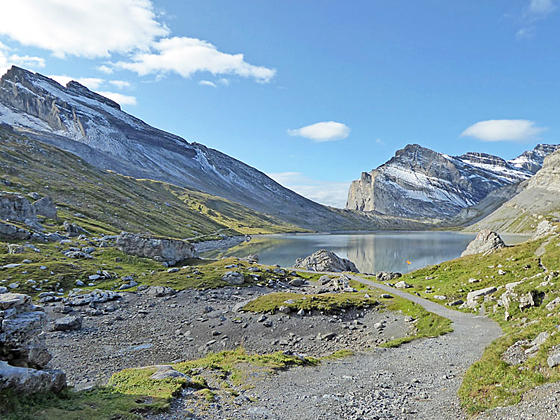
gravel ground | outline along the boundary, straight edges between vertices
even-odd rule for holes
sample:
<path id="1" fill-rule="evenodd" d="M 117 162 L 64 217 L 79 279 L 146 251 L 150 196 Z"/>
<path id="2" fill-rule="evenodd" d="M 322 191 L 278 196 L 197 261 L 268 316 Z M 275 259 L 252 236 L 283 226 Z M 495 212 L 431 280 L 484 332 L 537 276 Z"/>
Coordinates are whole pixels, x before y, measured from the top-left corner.
<path id="1" fill-rule="evenodd" d="M 311 356 L 321 356 L 343 349 L 363 350 L 394 338 L 404 336 L 413 329 L 413 324 L 399 314 L 374 308 L 360 311 L 352 310 L 339 315 L 267 315 L 265 322 L 259 314 L 237 312 L 235 308 L 260 295 L 277 290 L 265 287 L 228 288 L 206 291 L 186 290 L 171 296 L 153 297 L 144 292 L 132 293 L 121 293 L 122 300 L 97 305 L 96 312 L 102 314 L 95 316 L 87 315 L 93 310 L 87 306 L 75 307 L 75 314 L 83 316 L 82 330 L 65 332 L 51 331 L 46 333 L 47 346 L 53 355 L 50 367 L 63 369 L 67 375 L 69 384 L 81 389 L 97 384 L 104 384 L 114 372 L 127 368 L 169 363 L 202 357 L 209 352 L 236 348 L 241 345 L 250 353 L 266 353 L 282 350 L 288 350 Z M 62 316 L 54 310 L 56 306 L 46 306 L 52 320 Z M 303 287 L 292 291 L 313 291 L 313 287 Z M 328 340 L 317 338 L 331 333 L 336 335 Z M 383 323 L 383 328 L 374 327 L 375 323 Z"/>
<path id="2" fill-rule="evenodd" d="M 461 313 L 404 292 L 354 277 L 357 280 L 411 300 L 420 304 L 430 311 L 449 318 L 454 322 L 454 332 L 437 338 L 418 340 L 394 349 L 377 348 L 335 361 L 325 362 L 316 367 L 296 368 L 261 378 L 257 386 L 231 401 L 222 399 L 194 411 L 193 417 L 207 419 L 412 419 L 458 419 L 466 417 L 459 404 L 457 393 L 462 377 L 468 366 L 478 359 L 487 345 L 501 334 L 501 330 L 497 324 L 487 318 Z M 185 410 L 188 406 L 189 394 L 178 400 L 169 413 L 151 417 L 158 420 L 185 418 Z"/>

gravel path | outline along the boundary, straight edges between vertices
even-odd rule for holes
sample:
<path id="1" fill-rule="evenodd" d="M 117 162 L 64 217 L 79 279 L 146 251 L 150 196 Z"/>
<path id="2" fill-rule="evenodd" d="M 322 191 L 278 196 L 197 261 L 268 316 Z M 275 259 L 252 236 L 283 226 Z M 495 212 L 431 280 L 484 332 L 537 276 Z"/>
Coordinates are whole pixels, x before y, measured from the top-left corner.
<path id="1" fill-rule="evenodd" d="M 437 338 L 417 340 L 395 349 L 377 349 L 337 361 L 324 363 L 314 368 L 296 368 L 272 376 L 260 382 L 258 386 L 246 393 L 247 397 L 254 398 L 255 402 L 241 406 L 232 418 L 301 419 L 446 419 L 466 418 L 459 405 L 457 393 L 463 374 L 470 365 L 482 356 L 483 349 L 502 333 L 498 324 L 487 318 L 459 312 L 396 289 L 352 276 L 353 279 L 418 303 L 431 312 L 444 316 L 453 321 L 454 332 Z M 224 418 L 222 414 L 209 418 Z"/>

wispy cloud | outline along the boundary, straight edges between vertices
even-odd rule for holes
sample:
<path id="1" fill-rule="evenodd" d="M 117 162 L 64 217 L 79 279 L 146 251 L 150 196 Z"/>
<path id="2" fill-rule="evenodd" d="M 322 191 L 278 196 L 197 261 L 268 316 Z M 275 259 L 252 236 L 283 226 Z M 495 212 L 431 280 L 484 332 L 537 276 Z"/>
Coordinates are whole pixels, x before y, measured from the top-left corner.
<path id="1" fill-rule="evenodd" d="M 466 129 L 462 132 L 461 136 L 466 137 L 473 137 L 487 142 L 510 141 L 526 141 L 534 139 L 547 128 L 537 126 L 535 122 L 529 120 L 517 119 L 513 120 L 489 120 L 477 122 Z"/>
<path id="2" fill-rule="evenodd" d="M 323 122 L 320 122 L 296 129 L 290 129 L 286 132 L 291 136 L 297 136 L 307 138 L 319 142 L 324 142 L 340 140 L 348 137 L 350 133 L 350 128 L 343 123 L 331 121 L 327 121 Z"/>
<path id="3" fill-rule="evenodd" d="M 537 22 L 546 18 L 551 14 L 557 10 L 557 0 L 529 0 L 524 10 L 521 18 L 522 26 L 516 33 L 516 37 L 519 39 L 526 39 L 533 38 L 536 33 L 536 28 Z"/>
<path id="4" fill-rule="evenodd" d="M 106 91 L 98 91 L 97 93 L 110 99 L 116 102 L 121 105 L 136 105 L 137 101 L 136 97 L 122 94 L 121 93 Z"/>
<path id="5" fill-rule="evenodd" d="M 351 181 L 345 182 L 335 182 L 315 180 L 306 176 L 300 172 L 283 172 L 279 173 L 272 173 L 266 174 L 277 182 L 307 198 L 325 205 L 340 208 L 344 208 L 347 200 L 348 191 Z"/>
<path id="6" fill-rule="evenodd" d="M 99 78 L 81 77 L 73 77 L 65 75 L 49 75 L 48 77 L 56 81 L 62 85 L 65 86 L 72 80 L 76 81 L 91 90 L 95 90 L 100 88 L 103 83 L 105 82 L 104 79 Z"/>
<path id="7" fill-rule="evenodd" d="M 123 89 L 128 88 L 131 86 L 130 82 L 122 80 L 109 80 L 108 83 L 118 88 L 119 89 Z"/>
<path id="8" fill-rule="evenodd" d="M 111 74 L 115 71 L 112 68 L 106 65 L 101 65 L 97 67 L 97 71 L 98 70 L 106 74 Z"/>
<path id="9" fill-rule="evenodd" d="M 206 80 L 201 80 L 200 82 L 199 80 L 199 85 L 205 86 L 209 86 L 214 88 L 218 87 L 217 86 L 214 82 Z"/>

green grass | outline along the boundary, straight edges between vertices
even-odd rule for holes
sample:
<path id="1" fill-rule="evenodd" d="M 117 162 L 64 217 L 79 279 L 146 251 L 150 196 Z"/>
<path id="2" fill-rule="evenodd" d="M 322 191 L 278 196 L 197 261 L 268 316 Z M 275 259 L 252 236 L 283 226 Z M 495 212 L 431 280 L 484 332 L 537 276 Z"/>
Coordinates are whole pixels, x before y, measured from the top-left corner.
<path id="1" fill-rule="evenodd" d="M 7 420 L 42 419 L 80 420 L 87 419 L 105 420 L 122 419 L 141 419 L 143 413 L 154 413 L 166 410 L 173 399 L 187 383 L 185 378 L 170 378 L 162 380 L 154 380 L 149 377 L 157 370 L 153 367 L 143 368 L 127 369 L 113 375 L 110 380 L 108 386 L 81 392 L 66 390 L 59 394 L 42 394 L 22 397 L 11 392 L 0 392 L 0 417 Z M 173 368 L 188 375 L 192 380 L 188 385 L 199 389 L 196 394 L 206 402 L 212 401 L 219 392 L 235 393 L 235 388 L 245 384 L 252 370 L 257 369 L 262 374 L 268 374 L 295 366 L 313 366 L 319 363 L 319 359 L 298 357 L 280 352 L 262 355 L 246 353 L 242 347 L 235 350 L 209 354 L 200 359 L 173 364 Z M 200 374 L 202 371 L 213 372 L 219 375 L 223 380 L 221 388 L 211 388 Z"/>
<path id="2" fill-rule="evenodd" d="M 560 296 L 560 291 L 557 286 L 559 279 L 554 277 L 548 285 L 540 285 L 546 279 L 542 276 L 535 276 L 543 271 L 539 266 L 539 258 L 535 256 L 535 251 L 548 239 L 542 239 L 506 248 L 489 255 L 473 255 L 435 265 L 404 275 L 401 279 L 414 286 L 409 291 L 418 293 L 423 297 L 444 305 L 458 299 L 465 301 L 468 292 L 493 286 L 499 289 L 485 299 L 480 300 L 487 316 L 498 322 L 504 331 L 504 335 L 491 344 L 485 351 L 481 359 L 469 368 L 463 380 L 459 393 L 462 404 L 471 414 L 499 406 L 514 404 L 519 402 L 524 392 L 537 386 L 549 382 L 560 381 L 560 368 L 548 368 L 546 361 L 550 348 L 560 344 L 560 335 L 555 333 L 556 326 L 560 324 L 560 316 L 557 311 L 549 312 L 544 306 L 556 297 Z M 532 340 L 543 330 L 553 334 L 540 349 L 535 357 L 518 366 L 510 366 L 501 359 L 502 355 L 507 348 L 519 340 L 526 339 Z M 509 309 L 509 319 L 505 320 L 505 308 L 497 304 L 499 298 L 505 291 L 505 284 L 523 281 L 515 290 L 519 297 L 531 291 L 543 292 L 545 296 L 540 306 L 520 310 L 517 301 L 512 302 Z M 560 271 L 560 240 L 555 236 L 546 246 L 541 262 L 552 272 Z M 469 312 L 473 310 L 454 306 L 453 309 Z M 443 301 L 434 298 L 435 295 L 446 296 Z M 433 293 L 427 293 L 426 286 L 431 287 Z M 506 271 L 503 275 L 498 274 L 498 270 Z M 468 281 L 472 278 L 479 281 L 474 283 Z"/>

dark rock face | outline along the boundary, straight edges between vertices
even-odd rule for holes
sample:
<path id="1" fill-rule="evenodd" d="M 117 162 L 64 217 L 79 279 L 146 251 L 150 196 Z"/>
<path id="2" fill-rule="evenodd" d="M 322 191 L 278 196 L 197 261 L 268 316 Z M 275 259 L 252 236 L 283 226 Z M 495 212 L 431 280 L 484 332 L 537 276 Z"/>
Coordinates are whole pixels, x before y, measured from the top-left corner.
<path id="1" fill-rule="evenodd" d="M 463 256 L 478 254 L 483 254 L 487 255 L 506 246 L 501 237 L 497 233 L 490 230 L 483 230 L 478 233 L 476 237 L 473 241 L 469 243 L 465 251 L 460 255 Z"/>
<path id="2" fill-rule="evenodd" d="M 425 218 L 448 219 L 458 214 L 461 210 L 478 204 L 492 192 L 507 185 L 516 184 L 530 178 L 542 163 L 541 157 L 554 150 L 559 146 L 542 145 L 512 161 L 508 162 L 498 157 L 482 153 L 470 153 L 454 157 L 442 154 L 417 145 L 407 145 L 404 149 L 397 151 L 393 158 L 373 171 L 362 173 L 361 178 L 353 182 L 349 191 L 347 209 L 381 213 L 388 215 L 416 218 Z"/>
<path id="3" fill-rule="evenodd" d="M 57 219 L 57 210 L 55 205 L 50 197 L 43 197 L 34 202 L 33 202 L 32 206 L 35 210 L 36 214 L 51 219 Z"/>
<path id="4" fill-rule="evenodd" d="M 158 238 L 123 232 L 117 237 L 117 246 L 124 252 L 133 255 L 154 259 L 172 265 L 184 260 L 196 257 L 197 254 L 193 245 L 186 241 L 162 238 Z"/>
<path id="5" fill-rule="evenodd" d="M 235 201 L 255 210 L 276 216 L 286 221 L 310 228 L 323 229 L 327 226 L 348 226 L 351 222 L 343 215 L 286 189 L 261 172 L 220 152 L 157 129 L 122 111 L 118 104 L 89 90 L 76 82 L 71 82 L 65 87 L 48 78 L 14 66 L 0 80 L 0 124 L 4 123 L 16 129 L 24 128 L 26 135 L 73 153 L 99 168 L 110 169 L 129 176 L 159 180 L 202 191 Z"/>
<path id="6" fill-rule="evenodd" d="M 295 268 L 299 268 L 314 271 L 339 272 L 349 271 L 350 272 L 359 272 L 359 271 L 353 262 L 347 259 L 339 257 L 334 252 L 322 249 L 303 259 L 296 260 Z"/>

